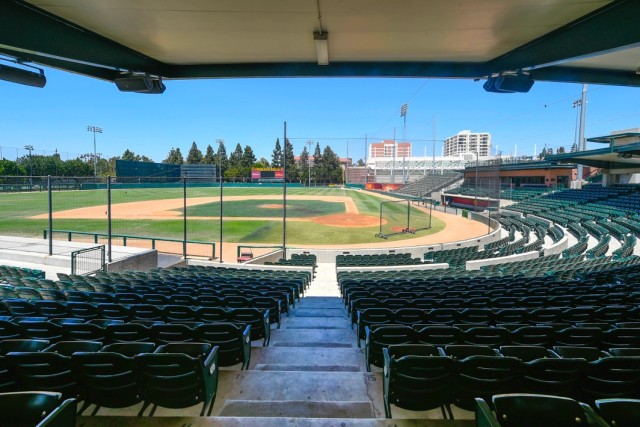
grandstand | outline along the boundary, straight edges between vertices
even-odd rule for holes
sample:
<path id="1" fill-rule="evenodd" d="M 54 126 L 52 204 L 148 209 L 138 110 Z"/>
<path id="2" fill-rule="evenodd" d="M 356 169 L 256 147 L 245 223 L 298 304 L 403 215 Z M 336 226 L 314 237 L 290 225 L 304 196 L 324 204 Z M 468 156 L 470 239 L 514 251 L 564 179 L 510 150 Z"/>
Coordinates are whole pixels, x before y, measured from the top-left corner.
<path id="1" fill-rule="evenodd" d="M 418 180 L 407 184 L 401 188 L 391 192 L 398 194 L 420 198 L 429 197 L 434 193 L 460 182 L 462 178 L 461 174 L 448 172 L 443 174 L 429 174 Z"/>

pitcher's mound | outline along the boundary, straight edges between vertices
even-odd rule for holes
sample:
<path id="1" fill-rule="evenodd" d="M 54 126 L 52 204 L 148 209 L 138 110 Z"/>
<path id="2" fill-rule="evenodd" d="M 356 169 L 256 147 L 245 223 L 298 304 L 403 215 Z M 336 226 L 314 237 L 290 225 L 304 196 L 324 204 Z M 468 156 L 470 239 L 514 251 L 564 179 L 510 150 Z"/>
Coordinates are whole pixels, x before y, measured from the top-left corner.
<path id="1" fill-rule="evenodd" d="M 379 218 L 374 216 L 347 213 L 328 215 L 311 218 L 311 221 L 323 225 L 341 227 L 370 227 L 379 225 Z M 383 224 L 387 222 L 384 219 Z"/>

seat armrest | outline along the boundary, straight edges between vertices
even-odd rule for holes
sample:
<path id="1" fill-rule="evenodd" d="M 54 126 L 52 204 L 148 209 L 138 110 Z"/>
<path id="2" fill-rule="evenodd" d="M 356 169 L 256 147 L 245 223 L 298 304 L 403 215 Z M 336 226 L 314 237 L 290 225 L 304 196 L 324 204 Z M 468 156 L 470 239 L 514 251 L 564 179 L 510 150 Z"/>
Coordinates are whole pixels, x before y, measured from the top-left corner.
<path id="1" fill-rule="evenodd" d="M 386 419 L 392 417 L 391 413 L 389 397 L 390 389 L 390 380 L 391 358 L 388 348 L 384 346 L 383 351 L 383 357 L 384 361 L 383 366 L 383 395 L 385 414 Z"/>
<path id="2" fill-rule="evenodd" d="M 270 330 L 271 332 L 270 323 L 270 310 L 266 309 L 264 314 L 263 315 L 263 323 L 264 333 L 265 337 L 263 342 L 263 346 L 268 346 L 270 341 Z"/>
<path id="3" fill-rule="evenodd" d="M 580 405 L 587 416 L 589 422 L 589 426 L 606 427 L 610 425 L 602 418 L 587 404 L 579 402 Z"/>
<path id="4" fill-rule="evenodd" d="M 36 427 L 75 427 L 76 422 L 77 400 L 72 398 L 65 400 L 56 408 L 43 420 Z"/>
<path id="5" fill-rule="evenodd" d="M 476 427 L 501 427 L 487 403 L 481 398 L 475 398 L 476 406 Z"/>
<path id="6" fill-rule="evenodd" d="M 370 367 L 371 363 L 370 358 L 370 338 L 371 330 L 369 326 L 365 326 L 365 360 L 367 372 L 371 372 L 371 368 Z"/>
<path id="7" fill-rule="evenodd" d="M 250 335 L 251 329 L 251 325 L 247 325 L 243 332 L 242 330 L 241 336 L 243 353 L 243 363 L 244 369 L 248 369 L 249 364 L 251 356 L 251 340 Z"/>

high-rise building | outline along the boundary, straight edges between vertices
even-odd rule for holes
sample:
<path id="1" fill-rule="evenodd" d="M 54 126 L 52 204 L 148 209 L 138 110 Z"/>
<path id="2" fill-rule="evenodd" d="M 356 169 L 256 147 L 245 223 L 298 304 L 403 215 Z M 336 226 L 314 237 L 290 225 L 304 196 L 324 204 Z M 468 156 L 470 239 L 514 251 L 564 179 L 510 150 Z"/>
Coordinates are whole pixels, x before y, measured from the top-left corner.
<path id="1" fill-rule="evenodd" d="M 394 157 L 394 147 L 395 149 L 395 158 L 401 158 L 406 157 L 408 158 L 412 156 L 411 142 L 395 142 L 392 140 L 385 140 L 375 143 L 371 143 L 369 147 L 369 158 L 384 158 L 382 157 L 390 158 Z"/>
<path id="2" fill-rule="evenodd" d="M 473 153 L 477 152 L 479 157 L 490 157 L 491 139 L 491 134 L 487 133 L 473 133 L 469 130 L 464 130 L 444 140 L 444 156 L 456 156 L 464 154 Z"/>

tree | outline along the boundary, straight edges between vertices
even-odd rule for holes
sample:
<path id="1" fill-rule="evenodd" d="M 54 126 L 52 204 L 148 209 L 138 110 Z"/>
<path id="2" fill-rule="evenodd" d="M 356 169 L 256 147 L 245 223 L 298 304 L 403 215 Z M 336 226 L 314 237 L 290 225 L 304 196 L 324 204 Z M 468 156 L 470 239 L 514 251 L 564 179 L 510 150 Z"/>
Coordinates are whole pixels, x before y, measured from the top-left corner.
<path id="1" fill-rule="evenodd" d="M 251 147 L 248 144 L 244 149 L 242 156 L 241 162 L 242 172 L 243 178 L 247 179 L 251 179 L 251 171 L 255 162 L 256 162 L 256 158 Z"/>
<path id="2" fill-rule="evenodd" d="M 559 146 L 556 152 L 558 154 L 565 154 L 566 152 L 564 146 L 560 146 L 560 148 Z"/>
<path id="3" fill-rule="evenodd" d="M 241 168 L 242 166 L 242 159 L 243 151 L 241 145 L 238 143 L 235 148 L 234 152 L 229 156 L 229 167 L 232 168 Z"/>
<path id="4" fill-rule="evenodd" d="M 242 155 L 242 165 L 245 167 L 251 168 L 256 161 L 256 158 L 252 149 L 248 144 L 246 147 L 245 145 L 244 151 Z"/>
<path id="5" fill-rule="evenodd" d="M 126 149 L 121 158 L 121 160 L 130 161 L 135 161 L 139 159 L 137 157 L 136 159 L 136 154 L 132 151 L 128 149 Z"/>
<path id="6" fill-rule="evenodd" d="M 206 149 L 206 152 L 203 159 L 203 163 L 206 164 L 215 164 L 215 155 L 212 146 L 209 144 Z"/>
<path id="7" fill-rule="evenodd" d="M 356 166 L 361 167 L 367 166 L 366 165 L 363 159 L 359 159 L 356 164 Z"/>
<path id="8" fill-rule="evenodd" d="M 342 183 L 342 169 L 340 165 L 340 160 L 336 153 L 327 145 L 324 150 L 322 156 L 322 168 L 324 180 L 329 184 L 334 183 Z"/>
<path id="9" fill-rule="evenodd" d="M 162 163 L 167 164 L 183 164 L 184 160 L 181 152 L 179 148 L 174 149 L 172 147 L 166 159 L 162 161 Z"/>
<path id="10" fill-rule="evenodd" d="M 300 161 L 299 174 L 300 180 L 303 184 L 307 184 L 309 181 L 309 155 L 306 145 L 300 155 Z"/>
<path id="11" fill-rule="evenodd" d="M 319 144 L 317 141 L 313 157 L 312 174 L 312 180 L 317 184 L 318 181 L 323 179 L 322 174 L 322 156 Z"/>
<path id="12" fill-rule="evenodd" d="M 271 167 L 267 159 L 263 157 L 260 158 L 260 159 L 256 161 L 253 165 L 253 167 L 258 168 L 262 168 L 262 169 Z"/>
<path id="13" fill-rule="evenodd" d="M 574 153 L 578 151 L 578 146 L 576 142 L 574 142 L 571 147 L 570 150 L 571 153 Z"/>
<path id="14" fill-rule="evenodd" d="M 198 148 L 196 142 L 194 141 L 189 151 L 186 161 L 187 164 L 201 164 L 203 161 L 203 157 L 202 153 Z"/>
<path id="15" fill-rule="evenodd" d="M 287 138 L 285 141 L 285 149 L 286 173 L 286 177 L 287 181 L 291 182 L 297 180 L 299 175 L 297 166 L 295 162 L 295 158 L 292 145 Z"/>
<path id="16" fill-rule="evenodd" d="M 272 156 L 271 166 L 274 168 L 281 168 L 282 166 L 282 149 L 280 143 L 279 138 L 276 139 L 275 147 L 273 151 Z"/>

